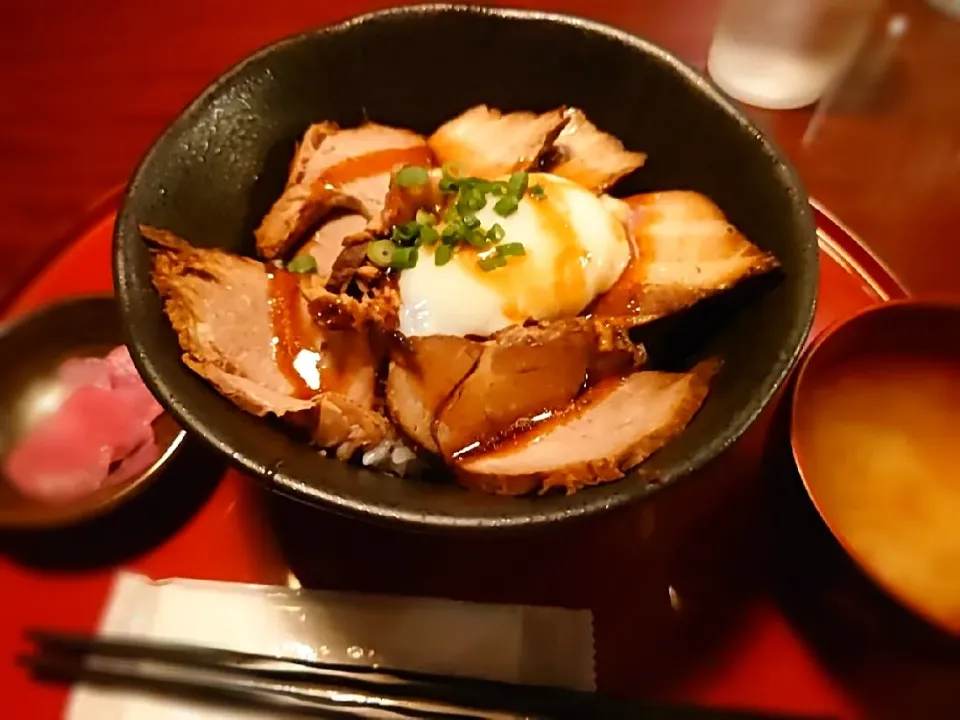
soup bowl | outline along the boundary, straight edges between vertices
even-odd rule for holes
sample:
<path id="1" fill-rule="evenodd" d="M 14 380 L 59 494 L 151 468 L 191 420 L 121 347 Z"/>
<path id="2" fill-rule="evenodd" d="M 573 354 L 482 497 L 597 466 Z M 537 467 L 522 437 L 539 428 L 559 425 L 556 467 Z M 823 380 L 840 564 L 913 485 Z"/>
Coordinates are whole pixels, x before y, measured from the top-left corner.
<path id="1" fill-rule="evenodd" d="M 960 511 L 960 474 L 955 461 L 955 441 L 960 413 L 960 302 L 944 299 L 910 299 L 873 306 L 823 332 L 806 352 L 796 376 L 791 408 L 791 450 L 805 490 L 826 527 L 862 572 L 894 599 L 939 629 L 960 638 L 960 579 L 953 570 L 960 548 L 956 519 Z"/>

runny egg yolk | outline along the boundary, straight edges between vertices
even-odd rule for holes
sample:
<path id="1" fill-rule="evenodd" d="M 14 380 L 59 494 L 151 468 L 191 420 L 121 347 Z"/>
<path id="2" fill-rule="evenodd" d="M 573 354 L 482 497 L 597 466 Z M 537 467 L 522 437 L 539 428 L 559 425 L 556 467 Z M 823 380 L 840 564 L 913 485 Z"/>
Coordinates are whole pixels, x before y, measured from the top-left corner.
<path id="1" fill-rule="evenodd" d="M 525 194 L 516 212 L 502 218 L 494 209 L 495 198 L 489 197 L 487 206 L 475 214 L 485 229 L 497 223 L 504 229 L 503 243 L 522 242 L 526 254 L 508 257 L 506 265 L 486 272 L 477 264 L 489 251 L 461 244 L 451 261 L 438 267 L 433 258 L 435 248 L 421 247 L 417 266 L 400 272 L 400 331 L 409 337 L 442 334 L 487 336 L 505 327 L 531 320 L 547 320 L 578 315 L 599 295 L 611 287 L 629 262 L 631 250 L 619 201 L 599 196 L 572 182 L 550 174 L 531 173 L 529 186 L 542 185 L 544 192 L 540 199 Z"/>

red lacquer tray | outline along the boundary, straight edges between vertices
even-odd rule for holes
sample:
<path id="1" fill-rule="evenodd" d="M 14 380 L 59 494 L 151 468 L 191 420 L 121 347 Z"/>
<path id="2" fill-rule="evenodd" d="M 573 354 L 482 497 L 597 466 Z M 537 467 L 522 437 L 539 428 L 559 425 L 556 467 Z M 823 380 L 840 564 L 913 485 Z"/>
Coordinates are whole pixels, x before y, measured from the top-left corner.
<path id="1" fill-rule="evenodd" d="M 90 630 L 95 627 L 115 569 L 125 567 L 156 577 L 179 576 L 450 597 L 487 601 L 522 602 L 593 608 L 595 619 L 599 689 L 633 696 L 835 714 L 845 718 L 873 716 L 870 699 L 844 677 L 785 613 L 770 580 L 761 459 L 770 435 L 770 412 L 739 443 L 698 477 L 660 494 L 654 501 L 578 525 L 531 536 L 488 539 L 445 539 L 386 530 L 300 507 L 264 492 L 242 474 L 227 470 L 203 448 L 189 445 L 161 481 L 112 515 L 86 526 L 52 534 L 0 537 L 0 581 L 5 603 L 0 619 L 0 678 L 6 718 L 59 718 L 67 693 L 62 689 L 34 684 L 11 660 L 23 645 L 20 635 L 26 627 L 49 626 Z M 821 254 L 821 286 L 814 333 L 865 306 L 905 295 L 900 285 L 842 226 L 818 208 Z M 6 313 L 8 318 L 62 296 L 110 289 L 113 212 L 108 206 L 24 291 Z"/>

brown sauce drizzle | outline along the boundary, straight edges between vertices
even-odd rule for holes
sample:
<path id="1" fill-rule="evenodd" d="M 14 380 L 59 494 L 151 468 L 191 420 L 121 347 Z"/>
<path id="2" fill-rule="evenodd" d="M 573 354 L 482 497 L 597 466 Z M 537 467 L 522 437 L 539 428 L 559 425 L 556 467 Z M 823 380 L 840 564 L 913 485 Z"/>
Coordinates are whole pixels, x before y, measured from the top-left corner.
<path id="1" fill-rule="evenodd" d="M 268 272 L 268 297 L 273 333 L 273 356 L 277 367 L 294 389 L 294 395 L 301 399 L 308 399 L 320 392 L 319 373 L 319 359 L 317 338 L 308 320 L 304 316 L 298 276 L 294 273 L 278 268 L 271 268 Z M 304 351 L 314 356 L 305 356 L 316 372 L 301 372 L 297 367 L 302 361 L 297 359 Z"/>
<path id="2" fill-rule="evenodd" d="M 544 231 L 553 236 L 555 246 L 559 249 L 555 262 L 551 285 L 546 287 L 540 278 L 531 276 L 527 263 L 529 255 L 507 257 L 507 266 L 488 271 L 482 270 L 477 263 L 480 250 L 466 246 L 455 256 L 458 262 L 476 278 L 504 299 L 503 312 L 508 319 L 516 323 L 523 323 L 531 317 L 528 308 L 534 305 L 530 298 L 547 294 L 563 299 L 571 306 L 581 307 L 587 291 L 584 264 L 587 254 L 574 231 L 564 199 L 563 187 L 537 174 L 529 182 L 542 184 L 548 200 L 530 202 Z M 523 239 L 506 237 L 506 242 Z"/>
<path id="3" fill-rule="evenodd" d="M 519 420 L 503 430 L 490 437 L 478 440 L 453 454 L 453 459 L 459 462 L 476 455 L 495 453 L 507 453 L 514 449 L 534 442 L 565 422 L 568 418 L 582 411 L 588 406 L 616 390 L 621 384 L 624 378 L 620 376 L 606 378 L 589 387 L 563 408 L 552 411 L 545 411 L 531 417 Z"/>
<path id="4" fill-rule="evenodd" d="M 554 272 L 554 295 L 575 303 L 579 310 L 587 295 L 585 269 L 584 264 L 588 256 L 572 227 L 567 209 L 562 201 L 563 193 L 555 184 L 548 183 L 544 185 L 549 201 L 537 202 L 532 203 L 545 230 L 553 236 L 559 251 L 555 259 Z"/>
<path id="5" fill-rule="evenodd" d="M 406 148 L 393 148 L 376 151 L 362 155 L 346 158 L 323 171 L 317 180 L 331 185 L 339 186 L 362 179 L 390 172 L 398 165 L 417 165 L 430 167 L 433 163 L 432 153 L 426 145 L 418 145 Z"/>
<path id="6" fill-rule="evenodd" d="M 644 300 L 643 289 L 649 270 L 649 258 L 651 254 L 648 249 L 645 231 L 648 226 L 657 220 L 657 214 L 648 207 L 651 202 L 650 195 L 640 194 L 623 199 L 631 207 L 631 214 L 628 226 L 628 238 L 630 242 L 631 257 L 627 265 L 613 286 L 596 301 L 588 311 L 589 315 L 612 316 L 626 316 L 641 313 Z"/>

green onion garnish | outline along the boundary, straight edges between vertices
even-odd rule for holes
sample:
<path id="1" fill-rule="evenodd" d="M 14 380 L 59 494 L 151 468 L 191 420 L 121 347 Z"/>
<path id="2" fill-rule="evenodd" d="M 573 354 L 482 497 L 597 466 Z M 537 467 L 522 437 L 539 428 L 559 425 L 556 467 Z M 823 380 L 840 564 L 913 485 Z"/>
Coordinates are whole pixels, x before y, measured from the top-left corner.
<path id="1" fill-rule="evenodd" d="M 406 188 L 419 187 L 425 185 L 429 180 L 429 172 L 426 168 L 419 166 L 405 166 L 395 173 L 394 177 L 397 184 L 401 187 Z"/>
<path id="2" fill-rule="evenodd" d="M 440 245 L 437 249 L 434 256 L 435 265 L 442 266 L 448 263 L 452 259 L 453 253 L 453 248 L 449 245 Z"/>
<path id="3" fill-rule="evenodd" d="M 518 242 L 514 242 L 510 243 L 505 243 L 497 246 L 496 250 L 499 255 L 504 257 L 511 256 L 520 256 L 525 255 L 525 249 L 522 243 Z"/>
<path id="4" fill-rule="evenodd" d="M 376 265 L 380 267 L 385 267 L 390 266 L 396 246 L 391 240 L 377 240 L 368 244 L 366 252 L 367 257 Z"/>
<path id="5" fill-rule="evenodd" d="M 508 193 L 518 198 L 522 196 L 527 187 L 529 177 L 528 173 L 522 171 L 513 173 L 507 182 Z"/>
<path id="6" fill-rule="evenodd" d="M 421 227 L 419 223 L 411 221 L 394 227 L 392 235 L 393 241 L 400 245 L 407 245 L 412 244 L 420 233 Z"/>
<path id="7" fill-rule="evenodd" d="M 314 257 L 309 254 L 301 254 L 292 259 L 287 265 L 287 270 L 296 273 L 308 273 L 317 271 L 317 263 Z"/>
<path id="8" fill-rule="evenodd" d="M 437 221 L 437 217 L 431 213 L 422 209 L 418 209 L 416 215 L 416 222 L 422 225 L 429 226 L 435 225 Z"/>
<path id="9" fill-rule="evenodd" d="M 440 237 L 440 233 L 433 226 L 425 225 L 421 227 L 419 236 L 417 240 L 417 244 L 431 246 L 437 243 Z"/>
<path id="10" fill-rule="evenodd" d="M 487 240 L 496 243 L 500 242 L 505 237 L 505 232 L 503 228 L 499 223 L 496 223 L 491 226 L 486 235 Z"/>
<path id="11" fill-rule="evenodd" d="M 417 210 L 415 220 L 393 227 L 392 241 L 379 241 L 371 244 L 367 251 L 372 261 L 398 269 L 409 269 L 417 264 L 417 248 L 421 246 L 434 247 L 434 263 L 439 266 L 448 264 L 457 251 L 457 245 L 464 243 L 480 250 L 487 250 L 496 244 L 496 252 L 484 252 L 478 263 L 483 270 L 489 271 L 506 265 L 508 257 L 525 255 L 525 248 L 521 242 L 501 244 L 507 232 L 499 222 L 485 229 L 476 213 L 486 207 L 492 196 L 494 211 L 503 218 L 516 212 L 525 194 L 542 199 L 545 190 L 541 184 L 529 186 L 530 174 L 523 171 L 512 173 L 506 181 L 461 176 L 457 170 L 448 165 L 443 167 L 439 187 L 448 197 L 436 208 L 423 207 Z M 406 188 L 430 182 L 429 169 L 418 166 L 406 166 L 395 174 L 396 183 Z"/>
<path id="12" fill-rule="evenodd" d="M 486 206 L 486 199 L 485 195 L 474 190 L 461 191 L 456 206 L 458 211 L 462 216 L 482 209 Z"/>
<path id="13" fill-rule="evenodd" d="M 519 200 L 515 197 L 511 195 L 506 195 L 499 199 L 494 206 L 494 209 L 496 213 L 503 217 L 508 216 L 516 212 L 519 206 Z"/>
<path id="14" fill-rule="evenodd" d="M 507 263 L 506 257 L 496 254 L 478 260 L 478 265 L 483 271 L 488 272 L 500 267 L 504 267 Z"/>
<path id="15" fill-rule="evenodd" d="M 441 235 L 441 239 L 444 244 L 453 245 L 465 239 L 466 237 L 466 229 L 460 222 L 453 222 L 444 228 Z"/>
<path id="16" fill-rule="evenodd" d="M 416 247 L 398 247 L 394 249 L 390 265 L 392 268 L 400 270 L 412 268 L 416 266 L 418 258 L 418 251 Z"/>
<path id="17" fill-rule="evenodd" d="M 466 237 L 466 241 L 471 245 L 478 248 L 482 248 L 486 247 L 487 243 L 486 233 L 481 228 L 477 227 L 469 230 Z"/>

